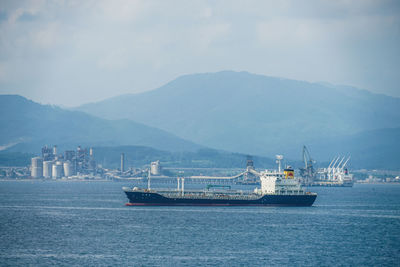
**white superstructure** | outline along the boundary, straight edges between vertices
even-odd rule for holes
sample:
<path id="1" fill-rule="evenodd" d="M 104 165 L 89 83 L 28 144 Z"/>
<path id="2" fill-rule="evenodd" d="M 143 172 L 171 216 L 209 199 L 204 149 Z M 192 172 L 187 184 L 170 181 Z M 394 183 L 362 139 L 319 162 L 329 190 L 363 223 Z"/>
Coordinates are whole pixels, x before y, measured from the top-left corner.
<path id="1" fill-rule="evenodd" d="M 261 183 L 261 189 L 258 189 L 257 193 L 266 194 L 304 194 L 305 192 L 296 178 L 288 178 L 285 172 L 267 171 L 261 173 L 260 179 Z M 286 172 L 289 169 L 285 169 Z M 291 169 L 288 171 L 292 171 Z"/>
<path id="2" fill-rule="evenodd" d="M 278 167 L 278 171 L 270 171 L 266 170 L 266 171 L 260 173 L 261 189 L 256 188 L 254 192 L 262 195 L 269 194 L 279 194 L 288 195 L 288 194 L 292 195 L 305 194 L 305 192 L 300 183 L 294 176 L 294 170 L 290 167 L 285 168 L 282 172 L 281 167 L 281 161 L 284 157 L 278 154 L 277 159 Z"/>

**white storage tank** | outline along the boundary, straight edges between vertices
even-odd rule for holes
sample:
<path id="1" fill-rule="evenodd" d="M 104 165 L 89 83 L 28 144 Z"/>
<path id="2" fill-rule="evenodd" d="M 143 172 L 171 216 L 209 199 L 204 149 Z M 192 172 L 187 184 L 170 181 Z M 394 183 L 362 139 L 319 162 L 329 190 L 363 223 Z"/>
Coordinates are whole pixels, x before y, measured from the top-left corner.
<path id="1" fill-rule="evenodd" d="M 31 176 L 34 178 L 39 178 L 43 176 L 43 161 L 41 157 L 35 157 L 31 159 Z"/>
<path id="2" fill-rule="evenodd" d="M 53 161 L 44 161 L 43 164 L 43 177 L 46 178 L 51 178 L 52 176 L 52 169 Z"/>
<path id="3" fill-rule="evenodd" d="M 57 163 L 56 161 L 54 165 L 53 163 L 52 170 L 52 177 L 55 178 L 61 178 L 63 175 L 63 163 L 61 161 L 57 161 Z"/>
<path id="4" fill-rule="evenodd" d="M 161 165 L 159 160 L 158 160 L 154 162 L 151 162 L 151 167 L 150 169 L 151 175 L 161 175 Z"/>
<path id="5" fill-rule="evenodd" d="M 64 169 L 64 176 L 67 177 L 73 176 L 75 174 L 74 171 L 73 164 L 69 161 L 65 161 L 63 165 Z"/>

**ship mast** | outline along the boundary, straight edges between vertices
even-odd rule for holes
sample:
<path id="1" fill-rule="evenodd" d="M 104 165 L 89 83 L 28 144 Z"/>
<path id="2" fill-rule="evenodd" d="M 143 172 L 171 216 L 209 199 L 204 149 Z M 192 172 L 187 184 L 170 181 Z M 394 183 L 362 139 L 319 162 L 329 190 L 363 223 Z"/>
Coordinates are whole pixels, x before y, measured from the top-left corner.
<path id="1" fill-rule="evenodd" d="M 151 190 L 151 180 L 150 182 L 151 178 L 151 171 L 149 168 L 148 175 L 148 190 Z"/>
<path id="2" fill-rule="evenodd" d="M 276 155 L 276 163 L 278 163 L 278 171 L 280 174 L 281 170 L 281 162 L 283 159 L 283 155 Z"/>

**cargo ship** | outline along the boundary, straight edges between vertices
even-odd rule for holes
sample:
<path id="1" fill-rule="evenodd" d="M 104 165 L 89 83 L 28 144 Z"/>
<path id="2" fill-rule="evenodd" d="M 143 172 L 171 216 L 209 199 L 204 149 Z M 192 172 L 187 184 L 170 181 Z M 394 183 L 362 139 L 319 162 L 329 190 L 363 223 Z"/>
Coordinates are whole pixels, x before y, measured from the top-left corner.
<path id="1" fill-rule="evenodd" d="M 310 154 L 306 146 L 303 146 L 303 154 L 304 168 L 299 168 L 300 174 L 300 180 L 302 185 L 309 186 L 337 187 L 352 187 L 354 183 L 352 174 L 350 174 L 346 166 L 350 159 L 350 155 L 346 161 L 346 157 L 342 157 L 338 156 L 332 160 L 327 168 L 320 168 L 317 170 L 314 169 L 314 165 L 315 161 L 312 159 Z"/>
<path id="2" fill-rule="evenodd" d="M 350 157 L 343 163 L 345 159 L 344 156 L 337 166 L 335 165 L 341 157 L 337 157 L 331 162 L 328 168 L 319 169 L 317 172 L 317 176 L 315 180 L 309 185 L 312 186 L 339 187 L 353 187 L 354 182 L 353 181 L 353 174 L 350 174 L 348 168 L 347 170 L 346 165 L 350 159 Z"/>
<path id="3" fill-rule="evenodd" d="M 307 192 L 301 185 L 297 178 L 294 177 L 294 170 L 290 167 L 281 170 L 281 161 L 283 157 L 279 155 L 278 160 L 278 170 L 270 171 L 267 170 L 260 173 L 261 188 L 256 188 L 252 191 L 238 190 L 210 190 L 210 187 L 203 190 L 184 190 L 184 178 L 178 179 L 178 189 L 151 189 L 149 179 L 148 183 L 148 188 L 144 189 L 136 187 L 131 188 L 122 187 L 129 200 L 128 206 L 312 206 L 317 196 L 316 193 Z"/>

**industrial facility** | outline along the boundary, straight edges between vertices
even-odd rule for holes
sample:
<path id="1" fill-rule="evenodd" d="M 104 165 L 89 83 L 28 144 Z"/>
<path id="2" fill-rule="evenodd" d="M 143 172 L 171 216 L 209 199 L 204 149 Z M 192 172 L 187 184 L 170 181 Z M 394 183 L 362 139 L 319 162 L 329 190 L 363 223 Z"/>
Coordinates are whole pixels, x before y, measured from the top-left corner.
<path id="1" fill-rule="evenodd" d="M 74 150 L 67 150 L 61 153 L 57 146 L 44 146 L 41 150 L 41 154 L 30 159 L 31 163 L 29 167 L 0 167 L 0 179 L 6 178 L 19 179 L 29 178 L 95 180 L 110 180 L 119 181 L 136 180 L 145 182 L 149 179 L 157 183 L 176 183 L 177 179 L 184 178 L 186 182 L 193 183 L 220 184 L 239 184 L 250 185 L 260 183 L 259 174 L 261 170 L 256 170 L 251 156 L 247 156 L 245 171 L 241 168 L 208 168 L 186 167 L 176 167 L 169 165 L 163 166 L 159 159 L 137 167 L 127 166 L 127 157 L 126 153 L 120 153 L 120 166 L 113 169 L 104 168 L 104 165 L 97 165 L 93 148 L 86 148 L 79 146 Z M 305 166 L 298 169 L 298 176 L 304 186 L 338 186 L 351 187 L 355 181 L 360 182 L 400 182 L 398 172 L 393 172 L 388 176 L 389 171 L 381 172 L 360 170 L 355 172 L 356 178 L 350 173 L 348 167 L 351 157 L 335 157 L 328 166 L 321 167 L 317 166 L 308 149 L 304 145 L 302 160 Z M 101 155 L 99 151 L 97 156 Z"/>
<path id="2" fill-rule="evenodd" d="M 63 153 L 65 154 L 59 154 L 57 150 L 57 146 L 52 147 L 44 146 L 42 149 L 41 157 L 35 157 L 31 159 L 31 177 L 36 178 L 49 178 L 58 179 L 64 177 L 72 177 L 82 175 L 95 175 L 97 168 L 92 148 L 81 148 L 79 145 L 76 150 L 68 150 Z"/>
<path id="3" fill-rule="evenodd" d="M 316 169 L 314 165 L 315 165 L 316 161 L 312 159 L 310 153 L 306 147 L 307 146 L 303 146 L 303 157 L 304 167 L 299 169 L 302 184 L 309 186 L 330 186 L 349 187 L 353 186 L 353 175 L 349 173 L 347 165 L 351 157 L 343 157 L 337 156 L 332 160 L 327 168 L 320 168 Z"/>
<path id="4" fill-rule="evenodd" d="M 153 161 L 149 165 L 138 168 L 126 167 L 126 156 L 124 152 L 120 154 L 120 169 L 106 169 L 96 165 L 93 148 L 84 148 L 79 146 L 74 150 L 67 150 L 60 154 L 56 146 L 50 147 L 44 146 L 41 151 L 41 156 L 33 157 L 31 161 L 30 173 L 32 178 L 60 179 L 63 178 L 75 178 L 79 179 L 86 178 L 114 180 L 139 180 L 146 181 L 151 179 L 158 182 L 172 182 L 179 178 L 184 178 L 187 182 L 202 183 L 211 183 L 258 184 L 260 181 L 260 172 L 256 171 L 252 157 L 248 155 L 246 163 L 246 169 L 227 175 L 219 175 L 215 173 L 205 174 L 203 168 L 198 175 L 193 172 L 194 168 L 186 168 L 190 174 L 183 175 L 183 171 L 179 168 L 170 167 L 164 170 L 159 160 Z M 346 167 L 351 157 L 338 157 L 334 158 L 327 168 L 315 168 L 316 161 L 312 159 L 309 150 L 304 145 L 303 150 L 303 156 L 304 168 L 299 168 L 300 180 L 303 185 L 310 186 L 353 186 L 353 177 Z"/>

